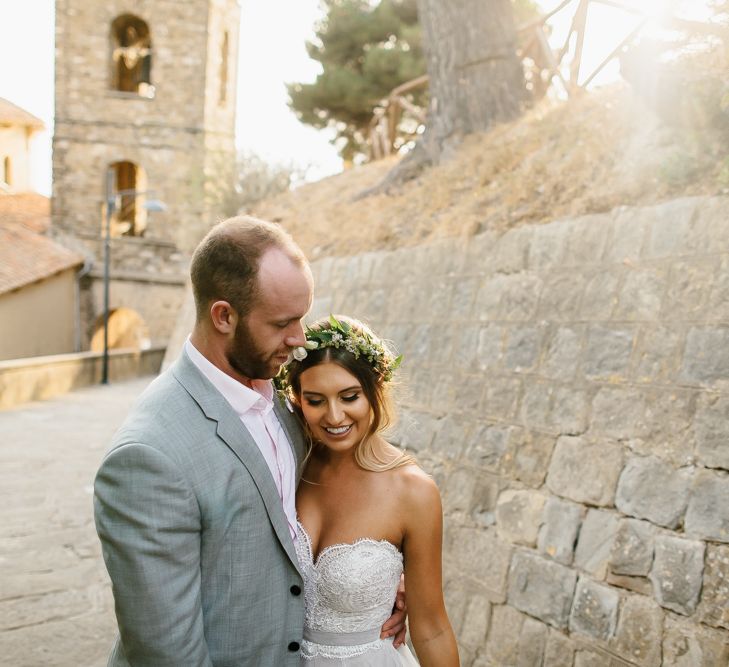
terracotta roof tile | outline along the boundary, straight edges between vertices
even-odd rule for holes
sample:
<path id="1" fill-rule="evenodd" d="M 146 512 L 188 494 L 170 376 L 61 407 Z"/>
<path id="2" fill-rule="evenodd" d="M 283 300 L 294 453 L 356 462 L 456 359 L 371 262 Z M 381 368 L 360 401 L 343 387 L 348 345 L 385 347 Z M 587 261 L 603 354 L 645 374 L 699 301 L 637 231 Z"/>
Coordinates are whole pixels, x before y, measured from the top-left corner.
<path id="1" fill-rule="evenodd" d="M 22 225 L 0 225 L 0 294 L 46 278 L 66 269 L 78 266 L 83 263 L 83 256 L 62 246 L 46 237 L 30 230 Z"/>
<path id="2" fill-rule="evenodd" d="M 31 114 L 22 108 L 3 98 L 0 98 L 0 124 L 10 124 L 26 126 L 42 130 L 45 126 L 42 120 Z"/>
<path id="3" fill-rule="evenodd" d="M 36 193 L 24 193 L 22 194 L 0 194 L 0 225 L 10 226 L 17 225 L 22 225 L 38 233 L 47 232 L 50 226 L 50 198 Z"/>

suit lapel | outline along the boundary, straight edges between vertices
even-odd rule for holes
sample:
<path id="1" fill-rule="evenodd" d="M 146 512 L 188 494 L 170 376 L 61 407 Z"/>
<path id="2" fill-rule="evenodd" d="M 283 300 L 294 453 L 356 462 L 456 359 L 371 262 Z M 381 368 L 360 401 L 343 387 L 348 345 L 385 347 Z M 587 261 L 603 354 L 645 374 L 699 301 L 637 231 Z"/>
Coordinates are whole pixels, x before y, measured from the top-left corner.
<path id="1" fill-rule="evenodd" d="M 298 561 L 281 500 L 267 464 L 253 438 L 229 403 L 198 370 L 184 351 L 172 369 L 173 374 L 198 404 L 206 417 L 217 422 L 217 435 L 227 445 L 246 468 L 252 477 L 262 499 L 271 523 L 280 542 L 294 566 L 298 568 Z M 276 405 L 278 400 L 274 398 Z"/>
<path id="2" fill-rule="evenodd" d="M 301 476 L 306 450 L 305 442 L 302 428 L 297 417 L 289 407 L 285 395 L 280 391 L 276 391 L 274 398 L 274 411 L 285 432 L 288 439 L 292 446 L 297 466 L 296 481 L 298 485 Z"/>

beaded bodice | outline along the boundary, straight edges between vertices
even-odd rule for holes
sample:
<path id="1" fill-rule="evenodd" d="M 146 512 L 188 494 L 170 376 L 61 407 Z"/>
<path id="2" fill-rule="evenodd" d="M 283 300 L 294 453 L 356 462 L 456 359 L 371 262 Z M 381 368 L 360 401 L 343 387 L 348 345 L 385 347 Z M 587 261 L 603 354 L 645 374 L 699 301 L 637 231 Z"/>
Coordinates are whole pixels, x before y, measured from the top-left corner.
<path id="1" fill-rule="evenodd" d="M 390 617 L 403 568 L 403 557 L 399 550 L 388 541 L 362 538 L 352 543 L 335 544 L 327 547 L 314 559 L 311 540 L 302 525 L 298 522 L 297 556 L 304 579 L 305 607 L 305 626 L 311 630 L 338 633 L 355 633 L 380 627 Z M 315 649 L 304 642 L 304 651 Z"/>

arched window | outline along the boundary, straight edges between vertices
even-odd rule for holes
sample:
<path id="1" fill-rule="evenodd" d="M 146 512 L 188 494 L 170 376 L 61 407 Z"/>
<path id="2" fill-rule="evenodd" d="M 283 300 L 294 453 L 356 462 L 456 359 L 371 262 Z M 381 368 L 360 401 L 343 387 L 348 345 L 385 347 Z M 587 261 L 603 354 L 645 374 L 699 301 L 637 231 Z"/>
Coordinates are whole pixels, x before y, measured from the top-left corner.
<path id="1" fill-rule="evenodd" d="M 135 93 L 141 96 L 148 97 L 154 97 L 154 89 L 151 83 L 152 47 L 149 28 L 146 22 L 132 14 L 125 14 L 116 18 L 111 25 L 111 85 L 112 89 L 124 92 Z"/>
<path id="2" fill-rule="evenodd" d="M 227 31 L 226 31 L 223 36 L 221 51 L 220 75 L 219 105 L 225 105 L 227 98 L 228 76 L 229 35 Z"/>
<path id="3" fill-rule="evenodd" d="M 108 323 L 108 349 L 127 349 L 131 348 L 139 350 L 149 349 L 151 343 L 147 324 L 138 312 L 126 307 L 110 309 Z M 90 344 L 90 350 L 96 352 L 103 351 L 104 314 L 97 318 L 94 327 L 94 332 Z"/>
<path id="4" fill-rule="evenodd" d="M 13 181 L 12 172 L 12 164 L 10 156 L 5 156 L 3 160 L 2 167 L 2 181 L 8 185 L 12 185 Z"/>
<path id="5" fill-rule="evenodd" d="M 144 201 L 146 185 L 146 177 L 142 168 L 130 161 L 120 161 L 110 165 L 109 169 L 113 172 L 113 181 L 115 200 L 114 212 L 110 224 L 111 236 L 143 236 L 146 228 L 146 211 L 143 205 Z"/>

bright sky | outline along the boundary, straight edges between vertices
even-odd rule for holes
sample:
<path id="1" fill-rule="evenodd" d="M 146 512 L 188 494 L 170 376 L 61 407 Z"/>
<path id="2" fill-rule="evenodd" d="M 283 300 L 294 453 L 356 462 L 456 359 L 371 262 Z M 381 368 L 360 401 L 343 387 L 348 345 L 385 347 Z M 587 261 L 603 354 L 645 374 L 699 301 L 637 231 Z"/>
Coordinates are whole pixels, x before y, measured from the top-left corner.
<path id="1" fill-rule="evenodd" d="M 586 39 L 580 72 L 579 83 L 583 83 L 601 65 L 604 60 L 637 25 L 641 19 L 634 14 L 596 1 L 589 4 L 586 28 Z M 695 20 L 707 20 L 710 14 L 707 8 L 709 0 L 618 0 L 621 4 L 631 6 L 649 15 L 651 20 L 646 32 L 660 32 L 658 26 L 660 17 L 670 10 L 679 17 Z M 554 30 L 551 41 L 554 48 L 561 48 L 569 28 L 577 4 L 574 0 L 569 6 L 559 12 L 550 22 Z M 616 80 L 619 76 L 619 63 L 614 58 L 594 79 L 593 84 L 599 86 Z M 544 13 L 549 12 L 560 4 L 562 0 L 537 0 Z"/>
<path id="2" fill-rule="evenodd" d="M 321 15 L 318 0 L 242 0 L 236 134 L 239 147 L 253 152 L 270 161 L 281 163 L 293 163 L 307 169 L 307 180 L 315 180 L 340 171 L 343 163 L 330 143 L 333 133 L 320 131 L 299 122 L 287 106 L 286 82 L 313 82 L 320 70 L 319 63 L 309 58 L 304 43 L 313 36 L 314 24 Z"/>
<path id="3" fill-rule="evenodd" d="M 285 82 L 314 80 L 319 64 L 308 58 L 303 42 L 312 35 L 313 25 L 320 13 L 318 0 L 240 0 L 242 9 L 236 142 L 239 148 L 252 151 L 270 161 L 307 167 L 310 181 L 341 170 L 341 162 L 329 140 L 330 135 L 301 124 L 287 107 Z M 35 136 L 32 156 L 36 169 L 33 186 L 43 194 L 50 194 L 50 138 L 53 116 L 53 85 L 54 31 L 53 0 L 0 0 L 0 63 L 0 95 L 31 112 L 46 123 L 48 130 Z M 592 3 L 588 19 L 589 40 L 584 55 L 582 78 L 588 75 L 635 24 L 635 18 L 621 11 Z M 675 0 L 682 14 L 694 18 L 706 18 L 706 0 Z M 637 6 L 656 10 L 674 0 L 626 0 Z M 568 29 L 570 9 L 561 14 L 555 25 L 555 37 Z M 604 83 L 617 77 L 617 66 L 614 62 L 595 83 Z M 541 0 L 540 4 L 546 11 L 558 4 L 560 0 Z"/>

